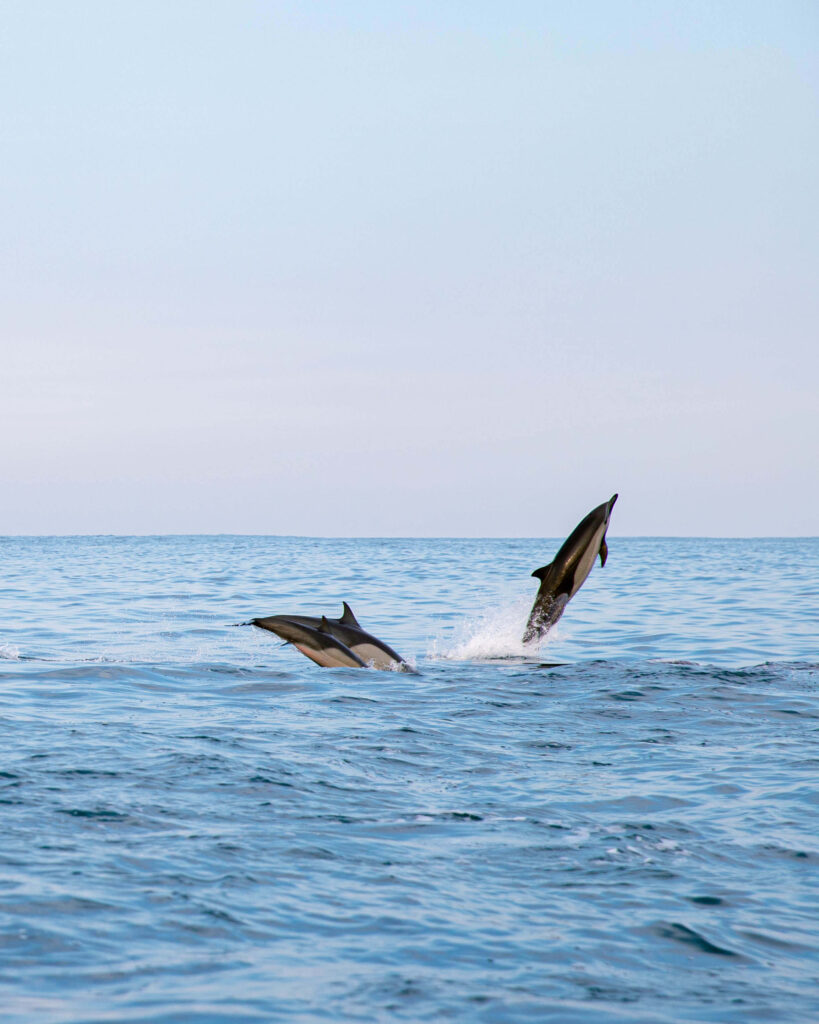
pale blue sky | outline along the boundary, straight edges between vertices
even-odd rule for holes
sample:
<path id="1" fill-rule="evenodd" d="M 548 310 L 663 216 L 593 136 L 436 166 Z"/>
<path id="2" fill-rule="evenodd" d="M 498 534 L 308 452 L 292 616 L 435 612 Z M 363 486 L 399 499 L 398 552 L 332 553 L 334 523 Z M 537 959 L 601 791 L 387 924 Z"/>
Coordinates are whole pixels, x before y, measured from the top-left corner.
<path id="1" fill-rule="evenodd" d="M 611 534 L 779 535 L 819 533 L 819 50 L 819 7 L 813 2 L 296 2 L 28 2 L 0 5 L 0 344 L 1 533 L 245 532 L 360 535 L 565 535 L 586 511 L 619 490 Z"/>

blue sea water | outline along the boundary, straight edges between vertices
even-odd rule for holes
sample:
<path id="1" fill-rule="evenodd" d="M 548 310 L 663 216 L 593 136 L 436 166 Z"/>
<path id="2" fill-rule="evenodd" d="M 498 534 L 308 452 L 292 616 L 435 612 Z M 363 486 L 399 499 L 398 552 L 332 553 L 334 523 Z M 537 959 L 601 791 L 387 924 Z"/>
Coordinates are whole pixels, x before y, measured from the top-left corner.
<path id="1" fill-rule="evenodd" d="M 0 539 L 0 1015 L 5 1022 L 479 1021 L 484 1022 L 807 1022 L 819 1017 L 819 540 L 609 539 L 609 563 L 598 566 L 535 657 L 519 644 L 536 585 L 530 571 L 552 558 L 557 540 L 317 540 L 301 538 L 199 537 Z M 364 625 L 413 661 L 418 674 L 319 668 L 267 632 L 233 625 L 253 616 L 289 612 L 338 615 L 346 598 Z"/>

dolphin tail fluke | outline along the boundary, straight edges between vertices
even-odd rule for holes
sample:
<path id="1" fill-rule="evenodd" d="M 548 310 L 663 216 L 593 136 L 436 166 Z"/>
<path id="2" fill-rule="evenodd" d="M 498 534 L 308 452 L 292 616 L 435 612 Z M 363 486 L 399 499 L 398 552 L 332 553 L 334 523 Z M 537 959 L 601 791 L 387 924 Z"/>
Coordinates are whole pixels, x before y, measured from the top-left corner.
<path id="1" fill-rule="evenodd" d="M 343 601 L 343 615 L 339 621 L 344 625 L 356 628 L 361 629 L 360 625 L 347 602 Z"/>

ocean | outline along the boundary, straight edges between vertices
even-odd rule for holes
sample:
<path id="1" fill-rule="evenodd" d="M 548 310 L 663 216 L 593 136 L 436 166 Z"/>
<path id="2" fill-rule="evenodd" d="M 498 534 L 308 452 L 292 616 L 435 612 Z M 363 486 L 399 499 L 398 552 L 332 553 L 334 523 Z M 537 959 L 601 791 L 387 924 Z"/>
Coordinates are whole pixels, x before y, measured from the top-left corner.
<path id="1" fill-rule="evenodd" d="M 519 639 L 538 584 L 529 573 L 552 558 L 560 540 L 348 539 L 231 536 L 99 537 L 0 538 L 0 1016 L 6 1024 L 439 1021 L 514 1022 L 813 1022 L 819 1016 L 819 539 L 610 539 L 607 566 L 598 565 L 539 649 L 526 651 Z M 339 615 L 347 600 L 362 624 L 409 659 L 416 673 L 320 668 L 267 632 L 235 623 L 279 613 Z"/>

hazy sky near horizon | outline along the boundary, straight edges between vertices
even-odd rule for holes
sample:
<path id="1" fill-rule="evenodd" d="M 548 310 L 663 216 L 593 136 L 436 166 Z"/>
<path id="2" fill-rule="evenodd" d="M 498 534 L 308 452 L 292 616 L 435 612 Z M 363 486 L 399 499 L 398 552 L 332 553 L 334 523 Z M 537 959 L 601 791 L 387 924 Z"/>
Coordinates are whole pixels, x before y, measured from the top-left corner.
<path id="1" fill-rule="evenodd" d="M 0 534 L 233 532 L 339 535 L 562 536 L 591 508 L 619 490 L 611 534 L 819 535 L 819 7 L 813 2 L 356 2 L 7 2 L 0 7 L 0 292 L 0 475 Z"/>

